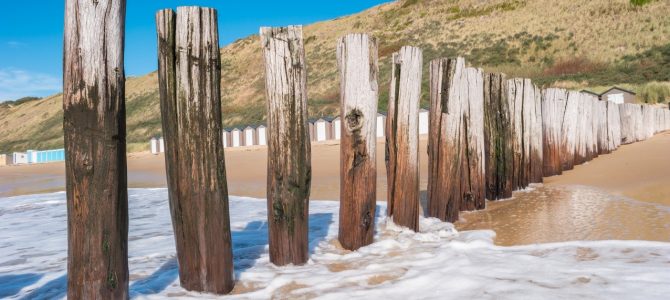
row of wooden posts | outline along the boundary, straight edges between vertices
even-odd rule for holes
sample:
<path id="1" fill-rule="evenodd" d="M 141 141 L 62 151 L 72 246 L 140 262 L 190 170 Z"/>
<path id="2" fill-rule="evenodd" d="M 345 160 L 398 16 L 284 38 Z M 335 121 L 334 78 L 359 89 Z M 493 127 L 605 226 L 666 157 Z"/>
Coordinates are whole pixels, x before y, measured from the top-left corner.
<path id="1" fill-rule="evenodd" d="M 464 59 L 437 59 L 430 62 L 430 103 L 428 202 L 427 215 L 447 221 L 456 221 L 459 211 L 483 209 L 486 201 L 509 197 L 513 191 L 617 148 L 619 144 L 642 140 L 670 126 L 670 112 L 645 106 L 601 102 L 583 93 L 554 89 L 540 90 L 527 79 L 507 79 L 502 74 L 485 74 L 479 69 L 465 67 Z M 128 298 L 128 222 L 123 55 L 125 0 L 94 1 L 66 0 L 64 63 L 64 117 L 68 219 L 68 295 L 69 299 Z M 222 136 L 220 57 L 216 10 L 197 7 L 179 7 L 176 13 L 170 9 L 157 12 L 160 106 L 165 140 L 169 201 L 182 286 L 188 290 L 227 294 L 234 286 L 228 194 Z M 260 29 L 260 41 L 265 63 L 268 135 L 267 197 L 270 261 L 276 265 L 303 264 L 308 260 L 308 213 L 311 177 L 310 141 L 307 120 L 307 70 L 301 26 Z M 376 200 L 376 121 L 378 97 L 378 40 L 366 34 L 348 34 L 336 43 L 341 96 L 341 166 L 339 240 L 344 248 L 354 250 L 373 242 Z M 418 119 L 422 74 L 422 51 L 416 47 L 403 47 L 393 55 L 386 132 L 386 164 L 388 184 L 387 213 L 396 224 L 419 230 L 419 182 Z"/>

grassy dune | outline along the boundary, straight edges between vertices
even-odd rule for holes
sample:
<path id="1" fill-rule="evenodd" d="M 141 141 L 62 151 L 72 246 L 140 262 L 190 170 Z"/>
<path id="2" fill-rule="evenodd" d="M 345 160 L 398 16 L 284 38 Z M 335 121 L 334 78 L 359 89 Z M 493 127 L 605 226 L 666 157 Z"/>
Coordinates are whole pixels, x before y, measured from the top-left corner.
<path id="1" fill-rule="evenodd" d="M 354 15 L 308 25 L 304 29 L 308 68 L 309 116 L 335 115 L 338 110 L 338 80 L 335 52 L 336 41 L 341 35 L 351 32 L 369 32 L 379 39 L 381 98 L 379 108 L 384 111 L 387 103 L 390 55 L 404 45 L 420 46 L 424 51 L 424 64 L 437 57 L 465 56 L 470 64 L 492 72 L 504 72 L 511 76 L 529 77 L 544 86 L 560 86 L 578 89 L 623 84 L 635 90 L 652 89 L 646 82 L 657 81 L 663 90 L 670 79 L 670 33 L 670 0 L 653 1 L 643 6 L 632 5 L 628 0 L 602 0 L 584 1 L 562 0 L 461 0 L 404 0 L 381 5 Z M 265 116 L 265 102 L 262 58 L 257 34 L 234 42 L 222 48 L 222 91 L 224 127 L 263 122 Z M 24 102 L 18 105 L 0 105 L 0 153 L 31 148 L 49 148 L 62 146 L 62 95 L 55 95 L 44 99 Z M 127 80 L 127 110 L 129 151 L 146 149 L 148 137 L 160 134 L 160 116 L 158 104 L 157 77 L 155 72 Z M 427 106 L 427 78 L 425 74 L 422 105 Z M 657 101 L 660 96 L 649 96 Z"/>

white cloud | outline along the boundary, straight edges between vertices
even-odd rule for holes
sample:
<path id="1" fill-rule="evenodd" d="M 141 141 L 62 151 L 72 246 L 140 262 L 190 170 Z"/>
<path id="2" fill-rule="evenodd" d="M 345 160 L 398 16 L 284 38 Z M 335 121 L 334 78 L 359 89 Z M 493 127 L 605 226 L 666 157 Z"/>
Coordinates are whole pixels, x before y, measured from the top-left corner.
<path id="1" fill-rule="evenodd" d="M 25 43 L 17 41 L 9 41 L 5 44 L 10 47 L 13 48 L 19 48 L 26 45 Z"/>
<path id="2" fill-rule="evenodd" d="M 47 74 L 30 72 L 28 71 L 12 68 L 4 68 L 0 70 L 0 102 L 6 100 L 12 100 L 28 96 L 47 96 L 59 92 L 62 88 L 62 82 L 60 78 Z"/>

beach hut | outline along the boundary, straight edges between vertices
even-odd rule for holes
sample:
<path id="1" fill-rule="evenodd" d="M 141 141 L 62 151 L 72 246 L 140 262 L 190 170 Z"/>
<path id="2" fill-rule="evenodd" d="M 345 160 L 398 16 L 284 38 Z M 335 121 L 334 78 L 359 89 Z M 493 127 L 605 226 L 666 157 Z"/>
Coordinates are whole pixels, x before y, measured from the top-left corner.
<path id="1" fill-rule="evenodd" d="M 45 163 L 63 161 L 65 160 L 65 154 L 64 149 L 54 149 L 50 150 L 34 151 L 32 153 L 33 158 L 32 163 Z"/>
<path id="2" fill-rule="evenodd" d="M 333 134 L 333 138 L 337 140 L 340 140 L 341 138 L 341 121 L 340 117 L 335 117 L 332 122 Z"/>
<path id="3" fill-rule="evenodd" d="M 314 120 L 310 120 L 308 121 L 309 129 L 308 127 L 310 137 L 310 141 L 315 141 L 315 131 Z"/>
<path id="4" fill-rule="evenodd" d="M 636 93 L 619 87 L 614 86 L 600 95 L 599 99 L 605 101 L 609 101 L 617 104 L 630 103 L 636 103 Z"/>
<path id="5" fill-rule="evenodd" d="M 260 145 L 267 145 L 267 134 L 266 127 L 265 125 L 261 125 L 256 128 L 257 138 L 257 144 Z"/>
<path id="6" fill-rule="evenodd" d="M 320 118 L 315 121 L 314 124 L 315 136 L 315 140 L 319 142 L 329 140 L 331 139 L 332 131 L 332 125 L 331 123 L 332 119 L 324 117 L 325 118 Z"/>
<path id="7" fill-rule="evenodd" d="M 153 136 L 150 140 L 150 149 L 152 154 L 156 155 L 159 153 L 158 144 L 158 140 L 154 137 Z"/>
<path id="8" fill-rule="evenodd" d="M 247 126 L 244 130 L 244 145 L 247 146 L 252 146 L 257 144 L 256 141 L 256 134 L 255 127 L 251 126 Z"/>
<path id="9" fill-rule="evenodd" d="M 4 166 L 9 164 L 8 161 L 8 156 L 5 154 L 0 154 L 0 166 Z"/>
<path id="10" fill-rule="evenodd" d="M 223 147 L 226 148 L 231 146 L 231 133 L 229 129 L 223 129 L 222 138 L 223 143 Z"/>
<path id="11" fill-rule="evenodd" d="M 386 120 L 386 115 L 381 113 L 379 113 L 377 114 L 376 125 L 376 136 L 379 137 L 383 137 L 387 134 L 385 134 Z"/>
<path id="12" fill-rule="evenodd" d="M 12 155 L 12 164 L 18 165 L 19 164 L 27 164 L 28 162 L 28 157 L 27 153 L 15 152 Z"/>
<path id="13" fill-rule="evenodd" d="M 27 156 L 27 163 L 30 164 L 37 163 L 37 151 L 35 150 L 27 150 L 26 154 Z"/>
<path id="14" fill-rule="evenodd" d="M 165 145 L 164 138 L 162 137 L 160 137 L 158 143 L 159 141 L 159 151 L 160 153 L 164 153 L 165 151 Z"/>
<path id="15" fill-rule="evenodd" d="M 424 134 L 428 134 L 429 130 L 429 111 L 425 109 L 420 109 L 419 112 L 419 133 L 420 135 Z"/>
<path id="16" fill-rule="evenodd" d="M 231 146 L 234 147 L 238 147 L 242 145 L 242 141 L 243 137 L 242 136 L 242 131 L 238 128 L 234 128 L 231 132 L 231 138 L 232 142 Z"/>

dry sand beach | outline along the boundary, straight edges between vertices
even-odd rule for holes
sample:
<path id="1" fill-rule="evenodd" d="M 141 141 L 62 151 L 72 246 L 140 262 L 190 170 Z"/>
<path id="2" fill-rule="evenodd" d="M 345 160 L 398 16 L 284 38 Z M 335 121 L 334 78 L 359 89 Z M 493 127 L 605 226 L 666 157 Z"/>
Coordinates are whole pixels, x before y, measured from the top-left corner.
<path id="1" fill-rule="evenodd" d="M 544 185 L 537 185 L 525 191 L 516 192 L 512 200 L 488 202 L 486 211 L 463 213 L 460 221 L 456 225 L 460 230 L 481 229 L 493 229 L 497 234 L 496 243 L 502 245 L 514 245 L 575 240 L 589 240 L 622 239 L 670 241 L 670 158 L 670 132 L 664 132 L 646 141 L 624 146 L 611 154 L 603 155 L 562 175 L 546 178 Z M 231 195 L 265 198 L 267 152 L 264 147 L 246 148 L 226 149 L 226 157 L 228 185 Z M 64 190 L 64 163 L 0 167 L 0 197 L 57 191 Z M 313 175 L 311 199 L 320 200 L 337 200 L 339 196 L 339 144 L 330 143 L 312 145 L 312 161 Z M 129 155 L 128 164 L 129 187 L 133 188 L 142 187 L 166 187 L 163 155 L 152 155 L 148 153 L 134 153 Z M 380 139 L 377 150 L 378 200 L 383 201 L 386 196 L 386 186 L 383 143 Z M 426 139 L 422 138 L 420 147 L 421 159 L 421 188 L 425 190 L 427 164 Z"/>

